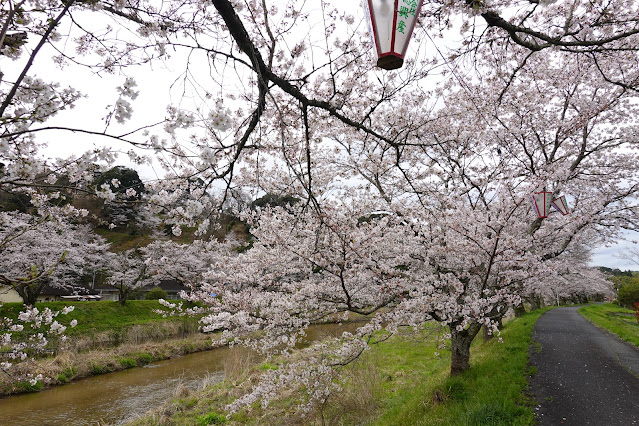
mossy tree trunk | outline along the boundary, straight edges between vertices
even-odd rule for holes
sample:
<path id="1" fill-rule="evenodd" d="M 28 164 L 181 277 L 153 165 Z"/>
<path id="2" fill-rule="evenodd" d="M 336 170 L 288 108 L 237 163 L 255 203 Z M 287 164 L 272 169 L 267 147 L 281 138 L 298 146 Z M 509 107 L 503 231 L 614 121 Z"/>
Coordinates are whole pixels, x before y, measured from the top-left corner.
<path id="1" fill-rule="evenodd" d="M 470 357 L 470 347 L 472 342 L 480 330 L 481 329 L 481 325 L 477 323 L 472 323 L 467 328 L 457 331 L 456 326 L 451 324 L 449 327 L 451 332 L 451 366 L 450 375 L 455 376 L 469 369 L 470 365 L 469 361 Z"/>

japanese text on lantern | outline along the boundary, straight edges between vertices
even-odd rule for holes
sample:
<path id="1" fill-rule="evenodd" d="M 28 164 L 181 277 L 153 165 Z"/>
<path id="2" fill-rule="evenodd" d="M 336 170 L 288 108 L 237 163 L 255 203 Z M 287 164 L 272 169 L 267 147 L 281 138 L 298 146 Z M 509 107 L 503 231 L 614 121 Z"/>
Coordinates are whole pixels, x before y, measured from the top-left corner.
<path id="1" fill-rule="evenodd" d="M 398 18 L 397 31 L 402 34 L 405 34 L 406 24 L 405 19 L 408 20 L 410 16 L 415 17 L 417 6 L 417 0 L 402 0 L 403 5 L 399 6 L 398 14 Z"/>

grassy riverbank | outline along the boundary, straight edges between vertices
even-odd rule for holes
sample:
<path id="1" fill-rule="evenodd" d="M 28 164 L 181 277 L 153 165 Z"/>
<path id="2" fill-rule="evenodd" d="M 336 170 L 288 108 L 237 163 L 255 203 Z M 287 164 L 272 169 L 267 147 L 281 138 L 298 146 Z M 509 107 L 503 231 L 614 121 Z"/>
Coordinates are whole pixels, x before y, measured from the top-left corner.
<path id="1" fill-rule="evenodd" d="M 60 310 L 67 306 L 74 306 L 74 310 L 70 313 L 56 318 L 62 325 L 68 325 L 73 318 L 79 322 L 76 327 L 67 329 L 66 334 L 69 338 L 88 337 L 95 337 L 104 332 L 120 335 L 124 335 L 133 327 L 143 325 L 157 324 L 170 322 L 185 323 L 184 318 L 174 317 L 164 318 L 154 310 L 165 308 L 156 300 L 130 300 L 123 306 L 114 301 L 70 302 L 51 302 L 37 303 L 35 307 L 41 310 L 47 307 L 54 311 Z M 17 314 L 23 309 L 22 303 L 5 303 L 0 309 L 0 317 L 17 318 Z M 192 321 L 197 326 L 197 319 Z"/>
<path id="2" fill-rule="evenodd" d="M 633 310 L 623 308 L 617 305 L 610 303 L 599 305 L 591 305 L 583 307 L 577 311 L 594 324 L 615 334 L 623 340 L 639 346 L 639 324 L 635 318 Z"/>
<path id="3" fill-rule="evenodd" d="M 211 349 L 211 336 L 199 333 L 197 317 L 172 317 L 164 318 L 154 311 L 162 306 L 156 301 L 137 301 L 133 300 L 122 306 L 115 302 L 108 301 L 94 302 L 55 302 L 39 303 L 35 306 L 41 310 L 47 307 L 53 310 L 59 310 L 66 306 L 72 305 L 76 308 L 66 316 L 62 315 L 55 319 L 67 326 L 72 319 L 78 320 L 78 326 L 67 329 L 68 340 L 63 346 L 52 338 L 51 356 L 32 359 L 12 366 L 11 372 L 15 376 L 19 376 L 21 372 L 29 372 L 34 375 L 43 374 L 45 381 L 32 387 L 27 381 L 15 381 L 8 375 L 0 375 L 0 395 L 36 391 L 48 386 L 66 383 L 73 380 L 94 375 L 135 367 L 155 361 L 200 351 Z M 16 317 L 23 305 L 15 303 L 8 303 L 0 308 L 0 317 Z"/>
<path id="4" fill-rule="evenodd" d="M 252 368 L 246 368 L 250 361 L 245 359 L 236 360 L 235 367 L 228 369 L 226 380 L 197 394 L 184 395 L 132 424 L 139 425 L 189 425 L 223 423 L 232 425 L 249 424 L 355 424 L 402 425 L 410 424 L 433 425 L 534 425 L 534 416 L 531 399 L 526 393 L 529 375 L 534 373 L 528 365 L 528 354 L 534 322 L 544 311 L 539 310 L 508 322 L 502 332 L 503 344 L 496 339 L 483 343 L 480 336 L 472 347 L 471 370 L 454 378 L 449 378 L 450 350 L 440 350 L 440 356 L 436 356 L 437 338 L 436 334 L 425 335 L 403 334 L 370 349 L 357 363 L 345 368 L 342 374 L 345 380 L 342 392 L 331 396 L 323 406 L 310 413 L 301 415 L 294 412 L 300 401 L 294 396 L 286 395 L 271 402 L 266 410 L 257 404 L 226 419 L 225 406 L 253 385 L 259 372 L 275 366 L 256 363 Z"/>

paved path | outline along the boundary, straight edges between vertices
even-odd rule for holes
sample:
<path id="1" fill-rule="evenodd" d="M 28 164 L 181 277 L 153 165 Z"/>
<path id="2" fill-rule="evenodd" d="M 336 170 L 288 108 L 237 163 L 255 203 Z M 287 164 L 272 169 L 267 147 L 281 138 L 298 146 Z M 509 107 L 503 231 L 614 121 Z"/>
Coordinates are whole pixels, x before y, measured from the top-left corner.
<path id="1" fill-rule="evenodd" d="M 533 339 L 541 345 L 541 350 L 532 350 L 531 364 L 537 367 L 537 372 L 531 380 L 531 389 L 537 398 L 539 425 L 597 425 L 604 426 L 627 425 L 639 425 L 639 349 L 623 342 L 611 334 L 603 332 L 588 321 L 577 312 L 577 307 L 552 309 L 541 316 L 534 328 Z"/>

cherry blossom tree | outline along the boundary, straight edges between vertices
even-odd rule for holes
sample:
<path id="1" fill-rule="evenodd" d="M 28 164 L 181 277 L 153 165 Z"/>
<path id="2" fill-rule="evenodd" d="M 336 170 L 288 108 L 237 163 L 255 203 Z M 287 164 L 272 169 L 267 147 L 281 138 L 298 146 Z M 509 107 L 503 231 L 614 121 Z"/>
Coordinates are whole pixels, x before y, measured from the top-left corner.
<path id="1" fill-rule="evenodd" d="M 106 283 L 116 288 L 119 293 L 119 303 L 124 306 L 132 292 L 143 287 L 154 284 L 157 280 L 149 275 L 147 271 L 147 266 L 144 261 L 141 253 L 139 249 L 130 249 L 126 251 L 115 253 L 112 259 L 112 263 L 110 269 L 110 276 L 107 278 Z"/>
<path id="2" fill-rule="evenodd" d="M 45 285 L 82 291 L 78 283 L 85 270 L 94 268 L 99 264 L 108 247 L 104 240 L 95 234 L 86 226 L 75 225 L 46 218 L 39 218 L 28 214 L 0 212 L 0 283 L 15 290 L 22 298 L 25 305 L 33 306 Z"/>
<path id="3" fill-rule="evenodd" d="M 294 215 L 281 210 L 261 216 L 252 230 L 259 242 L 245 255 L 216 266 L 209 275 L 210 287 L 195 297 L 212 305 L 218 312 L 206 319 L 210 330 L 225 329 L 225 339 L 233 341 L 262 328 L 266 336 L 262 348 L 267 351 L 291 341 L 316 317 L 347 311 L 371 314 L 383 306 L 407 324 L 415 325 L 434 319 L 450 328 L 452 356 L 451 373 L 455 375 L 469 367 L 470 344 L 482 325 L 494 328 L 495 322 L 524 296 L 533 292 L 539 281 L 565 283 L 565 266 L 570 263 L 573 271 L 586 266 L 578 247 L 617 238 L 621 229 L 635 229 L 637 221 L 636 122 L 626 119 L 636 115 L 633 90 L 607 85 L 596 63 L 585 55 L 532 56 L 507 86 L 498 64 L 488 69 L 479 85 L 467 80 L 441 100 L 445 104 L 416 125 L 410 122 L 426 95 L 406 100 L 392 117 L 404 116 L 406 132 L 402 143 L 394 145 L 365 135 L 321 135 L 334 142 L 308 141 L 307 152 L 312 152 L 313 169 L 306 168 L 303 148 L 298 157 L 291 155 L 279 171 L 273 186 L 286 185 L 308 195 L 307 210 Z M 361 224 L 355 219 L 369 212 L 383 211 L 397 222 L 386 230 L 402 237 L 400 241 L 376 242 L 373 247 L 383 247 L 383 253 L 363 252 L 363 259 L 388 260 L 381 276 L 396 279 L 407 292 L 393 290 L 387 300 L 380 291 L 385 285 L 367 277 L 348 253 Z M 565 217 L 556 212 L 544 219 L 535 217 L 528 197 L 540 189 L 569 196 L 572 214 Z M 331 205 L 331 197 L 360 201 L 366 193 L 365 211 Z M 244 401 L 267 398 L 274 382 L 272 378 Z M 333 245 L 322 245 L 333 224 L 342 234 Z M 364 346 L 349 339 L 349 357 L 358 354 Z M 365 284 L 349 283 L 351 267 L 355 277 L 363 277 Z M 594 280 L 583 281 L 590 290 L 601 283 Z M 329 270 L 311 255 L 328 260 Z M 210 292 L 223 295 L 220 300 L 206 296 Z M 389 317 L 378 321 L 394 327 Z M 334 366 L 346 361 L 333 358 Z M 334 275 L 335 285 L 328 284 Z"/>
<path id="4" fill-rule="evenodd" d="M 174 279 L 193 289 L 199 289 L 204 279 L 204 274 L 208 272 L 212 266 L 226 259 L 231 250 L 240 244 L 233 241 L 222 243 L 215 241 L 206 241 L 198 239 L 191 243 L 181 244 L 171 241 L 156 241 L 140 249 L 148 274 L 160 279 Z"/>

